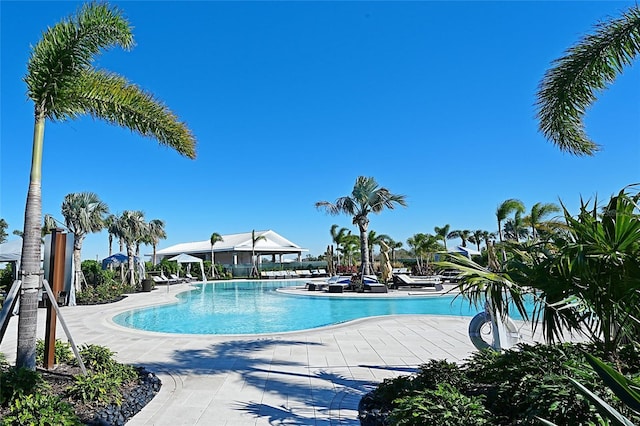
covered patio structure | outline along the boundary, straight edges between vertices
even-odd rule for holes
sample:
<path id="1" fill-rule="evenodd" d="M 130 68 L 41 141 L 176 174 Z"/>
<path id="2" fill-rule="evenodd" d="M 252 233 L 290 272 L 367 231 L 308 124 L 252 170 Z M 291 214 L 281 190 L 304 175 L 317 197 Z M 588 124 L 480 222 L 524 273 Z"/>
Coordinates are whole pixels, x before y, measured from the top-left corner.
<path id="1" fill-rule="evenodd" d="M 308 249 L 303 248 L 278 234 L 272 230 L 255 231 L 255 248 L 252 239 L 252 232 L 222 235 L 222 241 L 216 242 L 212 248 L 209 239 L 202 241 L 183 243 L 178 244 L 156 251 L 157 262 L 182 254 L 187 254 L 203 260 L 211 260 L 213 251 L 216 264 L 220 264 L 232 266 L 252 264 L 252 254 L 254 250 L 259 264 L 263 256 L 268 255 L 272 256 L 272 262 L 282 262 L 285 255 L 295 255 L 298 262 L 302 261 L 302 251 L 307 253 Z"/>

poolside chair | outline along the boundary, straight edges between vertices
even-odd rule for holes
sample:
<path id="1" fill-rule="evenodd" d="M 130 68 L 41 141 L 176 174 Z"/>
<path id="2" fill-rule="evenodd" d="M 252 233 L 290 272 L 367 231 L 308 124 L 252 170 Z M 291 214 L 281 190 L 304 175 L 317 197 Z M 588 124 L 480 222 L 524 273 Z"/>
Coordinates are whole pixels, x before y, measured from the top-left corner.
<path id="1" fill-rule="evenodd" d="M 405 274 L 393 274 L 393 283 L 391 287 L 396 289 L 402 286 L 415 287 L 433 287 L 437 291 L 443 291 L 442 279 L 438 276 L 428 277 L 421 279 L 414 279 L 410 277 Z"/>
<path id="2" fill-rule="evenodd" d="M 197 278 L 193 276 L 189 273 L 187 273 L 186 272 L 185 277 L 189 282 L 192 281 L 198 281 L 198 278 Z"/>
<path id="3" fill-rule="evenodd" d="M 166 279 L 164 279 L 160 276 L 154 275 L 151 277 L 155 284 L 169 284 L 169 281 Z"/>

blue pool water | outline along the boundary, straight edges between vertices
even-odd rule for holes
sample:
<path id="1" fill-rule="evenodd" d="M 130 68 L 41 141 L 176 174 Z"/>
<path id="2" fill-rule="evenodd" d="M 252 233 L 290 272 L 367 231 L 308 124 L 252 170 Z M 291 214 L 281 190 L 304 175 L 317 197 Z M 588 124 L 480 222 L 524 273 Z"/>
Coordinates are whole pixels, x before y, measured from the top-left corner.
<path id="1" fill-rule="evenodd" d="M 376 297 L 321 297 L 290 295 L 276 292 L 277 288 L 304 285 L 299 281 L 241 281 L 198 284 L 196 289 L 178 294 L 178 303 L 134 310 L 117 315 L 113 320 L 118 324 L 137 329 L 160 332 L 191 334 L 254 334 L 293 331 L 314 328 L 372 316 L 400 314 L 427 314 L 472 316 L 479 312 L 460 297 L 455 300 L 452 295 L 425 297 L 380 298 Z"/>

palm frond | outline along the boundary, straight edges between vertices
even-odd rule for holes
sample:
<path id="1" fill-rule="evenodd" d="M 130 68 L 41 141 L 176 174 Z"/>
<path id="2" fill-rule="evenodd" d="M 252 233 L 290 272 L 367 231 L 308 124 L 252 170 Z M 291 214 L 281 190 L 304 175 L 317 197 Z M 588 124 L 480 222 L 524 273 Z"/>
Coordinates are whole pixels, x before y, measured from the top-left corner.
<path id="1" fill-rule="evenodd" d="M 540 85 L 537 96 L 539 127 L 544 136 L 550 140 L 562 150 L 575 155 L 593 155 L 600 148 L 585 134 L 583 116 L 590 105 L 597 99 L 596 92 L 603 90 L 623 71 L 624 67 L 632 63 L 640 51 L 640 9 L 636 6 L 631 6 L 621 17 L 597 25 L 594 33 L 586 36 L 566 52 L 564 56 L 554 62 L 553 67 L 547 71 Z"/>
<path id="2" fill-rule="evenodd" d="M 177 116 L 162 103 L 154 98 L 151 94 L 144 91 L 121 76 L 103 71 L 88 70 L 83 72 L 74 85 L 68 87 L 60 96 L 68 107 L 64 112 L 65 116 L 74 117 L 81 114 L 87 113 L 95 118 L 104 120 L 112 124 L 127 128 L 143 136 L 156 138 L 161 144 L 174 148 L 177 152 L 190 158 L 195 158 L 195 139 L 187 126 L 178 120 Z M 62 118 L 56 112 L 56 118 Z"/>

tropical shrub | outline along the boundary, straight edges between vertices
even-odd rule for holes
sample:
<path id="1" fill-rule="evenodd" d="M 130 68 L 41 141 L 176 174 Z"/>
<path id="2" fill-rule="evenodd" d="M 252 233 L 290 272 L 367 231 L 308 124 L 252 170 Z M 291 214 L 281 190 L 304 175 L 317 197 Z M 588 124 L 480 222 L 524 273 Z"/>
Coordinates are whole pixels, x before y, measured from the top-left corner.
<path id="1" fill-rule="evenodd" d="M 34 393 L 45 391 L 48 387 L 37 372 L 24 368 L 19 368 L 9 367 L 0 371 L 0 406 L 4 406 L 16 399 Z"/>
<path id="2" fill-rule="evenodd" d="M 0 425 L 51 425 L 70 426 L 83 425 L 74 412 L 72 407 L 55 396 L 41 393 L 33 393 L 35 394 L 22 395 L 12 401 L 9 405 L 9 413 L 0 420 Z"/>
<path id="3" fill-rule="evenodd" d="M 439 266 L 454 268 L 461 271 L 459 291 L 474 304 L 481 305 L 488 301 L 491 309 L 500 314 L 508 314 L 511 303 L 524 318 L 530 318 L 534 329 L 541 323 L 547 342 L 561 341 L 567 332 L 583 333 L 593 342 L 602 341 L 605 352 L 615 352 L 623 342 L 628 342 L 640 333 L 640 193 L 634 192 L 638 186 L 631 186 L 620 191 L 601 209 L 596 200 L 592 203 L 582 201 L 579 213 L 574 218 L 563 205 L 565 224 L 545 239 L 539 239 L 524 243 L 505 242 L 503 248 L 508 255 L 500 270 L 490 270 L 460 256 L 455 256 L 446 262 L 438 262 Z M 525 309 L 524 298 L 527 293 L 533 294 L 535 306 L 531 316 Z"/>
<path id="4" fill-rule="evenodd" d="M 98 373 L 92 373 L 85 375 L 78 375 L 74 376 L 75 383 L 68 388 L 69 395 L 85 402 L 107 403 L 111 402 L 119 406 L 122 401 L 122 395 L 120 388 L 122 382 L 118 377 L 110 376 L 108 373 L 100 372 Z"/>
<path id="5" fill-rule="evenodd" d="M 115 353 L 106 347 L 98 345 L 89 344 L 80 346 L 79 351 L 81 357 L 86 368 L 96 373 L 104 373 L 115 379 L 126 382 L 137 378 L 137 372 L 133 366 L 118 363 L 114 358 Z M 75 359 L 73 363 L 78 363 Z"/>
<path id="6" fill-rule="evenodd" d="M 429 421 L 430 413 L 442 411 L 442 406 L 430 406 L 447 398 L 446 409 L 452 411 L 465 409 L 477 413 L 466 424 L 510 425 L 539 425 L 537 418 L 545 418 L 559 425 L 583 425 L 600 424 L 600 414 L 587 398 L 570 383 L 572 379 L 584 384 L 615 409 L 620 410 L 637 424 L 640 420 L 640 416 L 628 413 L 621 402 L 607 388 L 590 366 L 585 353 L 592 353 L 606 356 L 602 345 L 584 344 L 522 345 L 501 353 L 489 350 L 477 351 L 459 367 L 442 361 L 433 361 L 420 367 L 419 373 L 386 380 L 362 400 L 361 405 L 366 405 L 369 412 L 379 412 L 397 421 L 408 422 L 391 424 L 446 424 Z M 608 359 L 633 380 L 637 380 L 640 375 L 640 352 L 636 344 L 622 345 L 620 352 L 625 356 Z M 476 410 L 478 404 L 482 405 L 482 410 Z"/>
<path id="7" fill-rule="evenodd" d="M 442 382 L 434 389 L 423 390 L 409 396 L 399 398 L 394 402 L 397 406 L 391 413 L 389 417 L 389 424 L 400 426 L 417 426 L 430 425 L 453 426 L 479 426 L 488 424 L 486 411 L 482 403 L 482 397 L 473 396 L 469 397 L 463 394 L 459 390 L 448 384 Z"/>
<path id="8" fill-rule="evenodd" d="M 55 343 L 54 356 L 54 364 L 69 363 L 74 357 L 73 353 L 71 349 L 71 345 L 67 342 L 63 342 L 62 340 L 56 339 Z M 36 364 L 41 366 L 44 365 L 44 358 L 45 344 L 44 340 L 39 339 L 36 343 Z"/>

